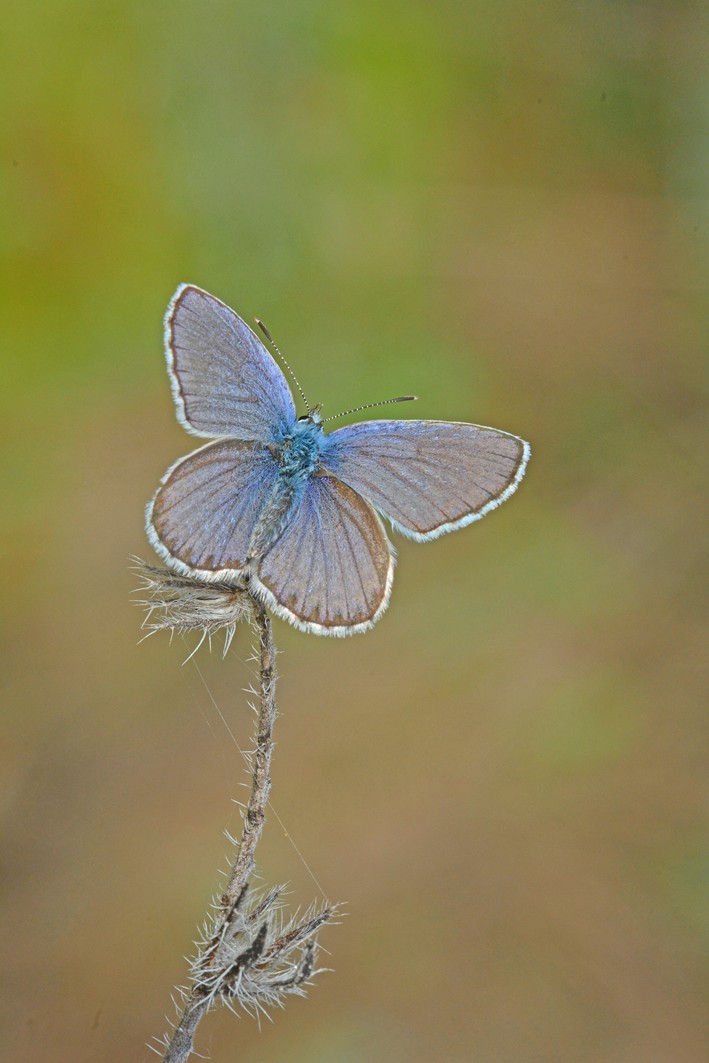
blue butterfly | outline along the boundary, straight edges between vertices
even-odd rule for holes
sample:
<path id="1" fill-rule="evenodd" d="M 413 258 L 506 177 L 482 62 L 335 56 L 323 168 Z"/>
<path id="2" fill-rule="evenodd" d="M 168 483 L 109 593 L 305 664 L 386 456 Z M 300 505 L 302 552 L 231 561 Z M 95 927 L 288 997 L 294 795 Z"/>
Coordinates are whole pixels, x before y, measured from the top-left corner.
<path id="1" fill-rule="evenodd" d="M 212 440 L 170 467 L 146 512 L 147 533 L 155 550 L 174 570 L 203 580 L 246 584 L 272 611 L 308 633 L 340 636 L 368 630 L 386 609 L 392 585 L 394 554 L 379 513 L 404 535 L 421 543 L 476 521 L 507 499 L 517 488 L 529 460 L 530 445 L 512 434 L 471 424 L 433 421 L 378 420 L 359 423 L 325 434 L 319 406 L 298 418 L 287 380 L 267 349 L 239 316 L 215 297 L 192 285 L 179 286 L 165 316 L 166 357 L 178 419 L 188 432 Z"/>

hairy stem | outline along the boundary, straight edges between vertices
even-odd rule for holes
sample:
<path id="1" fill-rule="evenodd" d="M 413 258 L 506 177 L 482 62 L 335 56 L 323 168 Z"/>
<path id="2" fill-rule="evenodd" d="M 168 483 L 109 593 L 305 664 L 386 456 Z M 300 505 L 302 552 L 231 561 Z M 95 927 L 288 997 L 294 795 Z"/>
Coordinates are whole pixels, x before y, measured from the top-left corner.
<path id="1" fill-rule="evenodd" d="M 271 785 L 270 773 L 273 748 L 272 734 L 277 712 L 275 698 L 276 681 L 275 666 L 275 650 L 272 633 L 272 624 L 262 604 L 254 602 L 254 618 L 259 644 L 259 706 L 252 789 L 244 820 L 242 835 L 223 900 L 225 907 L 235 903 L 249 880 L 255 865 L 255 850 L 262 833 Z"/>
<path id="2" fill-rule="evenodd" d="M 273 746 L 272 733 L 277 713 L 275 697 L 276 680 L 275 667 L 275 650 L 270 619 L 261 603 L 252 599 L 253 618 L 259 645 L 259 692 L 258 715 L 251 794 L 244 817 L 241 837 L 225 893 L 222 897 L 222 926 L 227 926 L 242 901 L 255 865 L 255 851 L 263 829 L 271 784 L 270 775 Z M 209 998 L 202 985 L 193 984 L 178 1023 L 173 1032 L 163 1058 L 164 1063 L 186 1063 L 194 1049 L 194 1038 L 198 1025 L 209 1007 Z M 215 941 L 221 936 L 217 929 Z"/>

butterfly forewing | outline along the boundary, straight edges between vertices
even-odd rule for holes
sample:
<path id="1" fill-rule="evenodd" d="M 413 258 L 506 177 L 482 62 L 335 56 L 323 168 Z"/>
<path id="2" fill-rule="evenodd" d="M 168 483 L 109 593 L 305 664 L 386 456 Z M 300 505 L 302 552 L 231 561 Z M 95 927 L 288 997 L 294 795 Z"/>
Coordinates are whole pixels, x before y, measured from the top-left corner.
<path id="1" fill-rule="evenodd" d="M 237 577 L 246 564 L 249 545 L 260 513 L 276 482 L 279 468 L 270 452 L 260 444 L 233 440 L 222 440 L 207 445 L 187 456 L 169 470 L 148 509 L 147 519 L 148 533 L 157 552 L 184 572 L 213 579 Z"/>
<path id="2" fill-rule="evenodd" d="M 314 476 L 309 481 L 301 501 L 285 531 L 262 559 L 254 584 L 274 610 L 302 629 L 322 634 L 342 635 L 367 629 L 382 613 L 387 604 L 393 571 L 393 555 L 380 519 L 369 504 L 349 487 L 332 477 Z"/>
<path id="3" fill-rule="evenodd" d="M 327 468 L 365 497 L 404 534 L 419 540 L 427 540 L 480 518 L 507 498 L 516 488 L 524 472 L 529 453 L 528 444 L 515 436 L 493 429 L 463 423 L 424 421 L 370 421 L 340 429 L 329 436 L 323 460 Z"/>
<path id="4" fill-rule="evenodd" d="M 210 437 L 228 436 L 266 442 L 281 428 L 289 426 L 295 420 L 295 408 L 289 388 L 281 370 L 261 342 L 236 313 L 213 296 L 191 285 L 181 285 L 171 302 L 165 320 L 166 353 L 178 415 L 183 425 L 194 434 Z"/>

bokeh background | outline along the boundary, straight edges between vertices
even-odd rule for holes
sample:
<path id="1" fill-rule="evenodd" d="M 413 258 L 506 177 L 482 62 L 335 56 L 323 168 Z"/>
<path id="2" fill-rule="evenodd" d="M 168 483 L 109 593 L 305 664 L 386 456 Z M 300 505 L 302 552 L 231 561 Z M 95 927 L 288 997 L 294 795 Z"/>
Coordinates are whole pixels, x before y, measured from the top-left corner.
<path id="1" fill-rule="evenodd" d="M 311 396 L 330 412 L 408 391 L 422 396 L 413 416 L 469 420 L 510 430 L 532 440 L 533 460 L 520 493 L 478 525 L 425 546 L 402 541 L 391 609 L 372 633 L 346 641 L 315 639 L 277 623 L 281 680 L 273 804 L 327 896 L 348 901 L 348 918 L 322 935 L 335 972 L 264 1027 L 220 1013 L 203 1023 L 200 1047 L 214 1058 L 287 1063 L 703 1063 L 709 1056 L 701 983 L 706 920 L 701 823 L 706 764 L 701 707 L 701 375 L 707 289 L 707 10 L 702 4 L 542 0 L 299 2 L 8 0 L 0 39 L 2 219 L 3 642 L 3 986 L 2 1063 L 123 1063 L 153 1058 L 144 1042 L 159 1033 L 226 848 L 222 828 L 236 830 L 245 774 L 237 747 L 249 744 L 247 630 L 226 659 L 204 652 L 183 668 L 186 646 L 159 636 L 141 645 L 128 555 L 147 555 L 142 510 L 166 466 L 194 445 L 176 424 L 162 354 L 162 312 L 177 283 L 190 280 L 267 323 Z M 265 881 L 289 881 L 294 905 L 320 897 L 315 881 L 273 817 L 259 853 Z"/>

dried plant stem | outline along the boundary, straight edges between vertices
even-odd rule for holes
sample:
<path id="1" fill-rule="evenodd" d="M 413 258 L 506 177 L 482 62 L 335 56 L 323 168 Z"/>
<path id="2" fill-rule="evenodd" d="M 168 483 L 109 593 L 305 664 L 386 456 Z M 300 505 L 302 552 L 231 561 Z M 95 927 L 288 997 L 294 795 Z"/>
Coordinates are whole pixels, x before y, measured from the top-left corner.
<path id="1" fill-rule="evenodd" d="M 259 707 L 252 789 L 244 820 L 242 835 L 223 900 L 225 905 L 236 903 L 242 891 L 248 883 L 255 866 L 255 850 L 262 833 L 271 785 L 270 774 L 273 748 L 272 733 L 277 713 L 275 697 L 276 684 L 275 655 L 271 621 L 261 602 L 254 602 L 253 614 L 259 645 Z"/>
<path id="2" fill-rule="evenodd" d="M 175 1029 L 164 1057 L 165 1063 L 181 1063 L 188 1060 L 193 1050 L 194 1037 L 199 1023 L 206 1009 L 204 1004 L 200 1007 L 198 1001 L 193 999 L 192 993 L 188 1000 L 180 1020 Z"/>
<path id="3" fill-rule="evenodd" d="M 315 963 L 320 947 L 315 935 L 336 914 L 337 906 L 312 904 L 301 914 L 286 914 L 282 899 L 284 887 L 252 890 L 249 883 L 255 869 L 255 851 L 263 830 L 271 787 L 272 733 L 277 714 L 275 652 L 270 617 L 248 587 L 205 582 L 136 559 L 134 563 L 145 597 L 138 602 L 148 611 L 143 625 L 149 635 L 159 631 L 201 634 L 197 648 L 223 630 L 226 654 L 239 623 L 249 621 L 257 632 L 259 683 L 257 692 L 255 746 L 248 760 L 252 775 L 249 801 L 244 812 L 241 836 L 237 846 L 225 891 L 214 900 L 200 931 L 190 969 L 189 987 L 178 989 L 184 1005 L 176 1025 L 153 1046 L 165 1063 L 185 1063 L 194 1052 L 194 1036 L 204 1014 L 219 1004 L 254 1015 L 284 1006 L 288 996 L 303 995 L 317 973 Z"/>
<path id="4" fill-rule="evenodd" d="M 259 643 L 259 705 L 255 757 L 251 794 L 243 821 L 242 834 L 226 890 L 222 898 L 223 921 L 227 920 L 245 891 L 255 866 L 255 850 L 263 829 L 270 788 L 270 772 L 273 746 L 272 735 L 277 711 L 275 697 L 276 679 L 274 663 L 275 654 L 271 622 L 262 604 L 254 601 L 252 613 Z M 193 982 L 180 1019 L 175 1029 L 164 1056 L 164 1063 L 185 1063 L 192 1052 L 196 1030 L 210 1003 L 209 994 L 201 983 Z"/>

